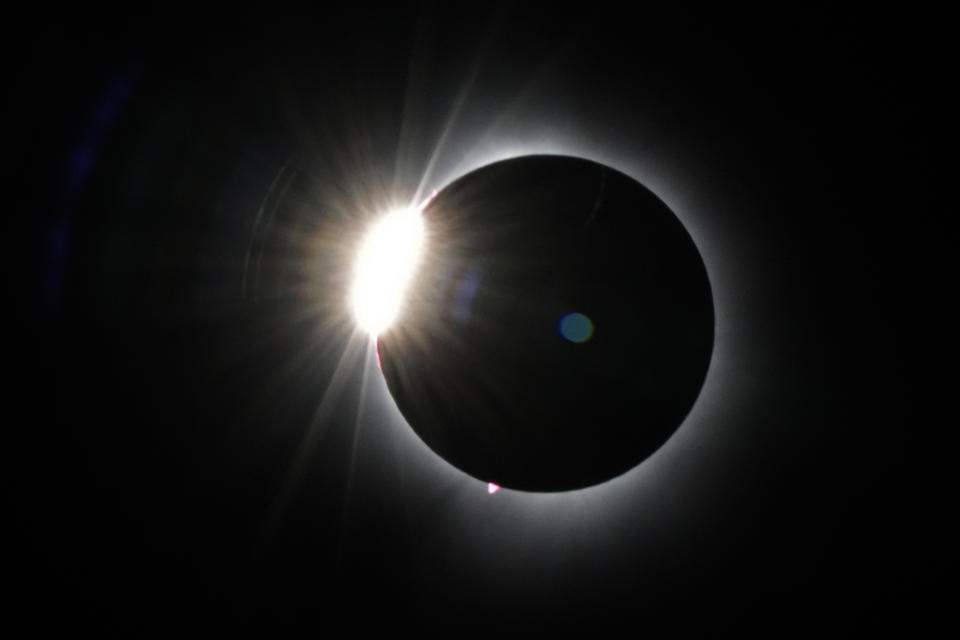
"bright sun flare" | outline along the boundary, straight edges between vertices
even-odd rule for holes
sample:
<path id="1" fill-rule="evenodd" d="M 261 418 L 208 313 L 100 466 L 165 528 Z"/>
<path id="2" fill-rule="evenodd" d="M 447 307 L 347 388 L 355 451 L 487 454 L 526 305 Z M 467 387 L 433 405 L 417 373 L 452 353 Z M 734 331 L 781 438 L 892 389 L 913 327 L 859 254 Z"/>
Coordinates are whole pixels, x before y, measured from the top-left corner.
<path id="1" fill-rule="evenodd" d="M 375 336 L 387 328 L 397 315 L 417 263 L 424 239 L 423 223 L 420 209 L 411 208 L 391 212 L 377 221 L 367 233 L 360 247 L 355 268 L 351 297 L 352 307 L 357 324 L 369 334 Z"/>

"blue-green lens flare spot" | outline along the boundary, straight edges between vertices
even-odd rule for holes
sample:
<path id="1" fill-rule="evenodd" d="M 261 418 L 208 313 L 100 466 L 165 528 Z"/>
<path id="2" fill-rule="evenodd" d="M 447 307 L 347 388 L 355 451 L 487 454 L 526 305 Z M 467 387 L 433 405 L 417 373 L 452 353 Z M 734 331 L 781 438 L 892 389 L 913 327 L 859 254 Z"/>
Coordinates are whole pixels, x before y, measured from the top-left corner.
<path id="1" fill-rule="evenodd" d="M 593 336 L 593 323 L 586 315 L 579 313 L 569 313 L 562 317 L 559 324 L 559 331 L 564 338 L 572 342 L 581 343 L 588 341 Z"/>

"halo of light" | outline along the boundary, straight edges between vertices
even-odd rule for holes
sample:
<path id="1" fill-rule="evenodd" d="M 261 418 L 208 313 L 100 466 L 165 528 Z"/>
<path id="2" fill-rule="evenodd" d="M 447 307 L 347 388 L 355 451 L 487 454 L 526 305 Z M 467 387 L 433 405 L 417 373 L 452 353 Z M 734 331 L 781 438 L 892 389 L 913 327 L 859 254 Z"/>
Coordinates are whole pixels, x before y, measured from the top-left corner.
<path id="1" fill-rule="evenodd" d="M 357 257 L 351 294 L 351 304 L 357 324 L 370 335 L 375 336 L 389 326 L 396 318 L 417 263 L 424 241 L 424 233 L 422 217 L 419 209 L 412 208 L 393 211 L 376 221 L 362 241 Z"/>

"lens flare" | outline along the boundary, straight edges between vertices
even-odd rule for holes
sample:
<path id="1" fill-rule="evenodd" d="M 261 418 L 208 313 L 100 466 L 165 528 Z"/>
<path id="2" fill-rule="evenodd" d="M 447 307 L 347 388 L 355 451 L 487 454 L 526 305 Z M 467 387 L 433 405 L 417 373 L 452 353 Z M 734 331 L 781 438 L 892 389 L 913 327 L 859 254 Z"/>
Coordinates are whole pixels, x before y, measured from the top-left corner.
<path id="1" fill-rule="evenodd" d="M 384 330 L 395 320 L 403 301 L 406 290 L 416 267 L 424 241 L 424 233 L 422 216 L 419 208 L 411 208 L 391 212 L 376 222 L 364 238 L 357 258 L 351 295 L 351 302 L 356 322 L 365 331 L 374 337 Z"/>
<path id="2" fill-rule="evenodd" d="M 594 330 L 593 324 L 589 317 L 581 313 L 569 313 L 562 317 L 559 326 L 559 330 L 562 336 L 570 342 L 579 343 L 583 343 L 587 341 L 592 337 Z"/>

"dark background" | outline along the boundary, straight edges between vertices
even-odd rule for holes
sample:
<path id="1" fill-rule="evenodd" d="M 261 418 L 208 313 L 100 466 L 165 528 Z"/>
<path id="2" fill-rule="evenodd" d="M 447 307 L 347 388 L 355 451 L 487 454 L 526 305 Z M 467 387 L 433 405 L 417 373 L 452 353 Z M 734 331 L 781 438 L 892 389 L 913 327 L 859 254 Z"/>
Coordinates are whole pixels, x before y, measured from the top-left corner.
<path id="1" fill-rule="evenodd" d="M 945 209 L 937 198 L 947 47 L 935 17 L 817 9 L 771 14 L 641 10 L 629 16 L 591 3 L 574 11 L 501 5 L 452 11 L 439 6 L 302 13 L 269 8 L 246 15 L 28 16 L 11 23 L 6 48 L 8 234 L 15 277 L 4 456 L 9 534 L 4 574 L 12 620 L 39 629 L 89 628 L 121 634 L 210 629 L 420 628 L 451 633 L 479 627 L 552 631 L 576 624 L 634 629 L 733 626 L 769 633 L 799 630 L 852 632 L 933 625 L 946 618 L 953 600 L 947 420 L 935 411 L 948 389 L 931 363 L 947 356 Z M 337 296 L 338 277 L 364 220 L 389 198 L 413 198 L 436 147 L 449 151 L 434 164 L 430 188 L 457 174 L 456 158 L 507 142 L 523 153 L 525 136 L 623 161 L 691 227 L 713 279 L 724 365 L 710 372 L 723 382 L 698 411 L 698 425 L 657 461 L 604 487 L 568 494 L 485 493 L 485 485 L 436 462 L 397 417 L 373 370 L 364 380 L 362 356 L 336 367 L 353 330 Z"/>

